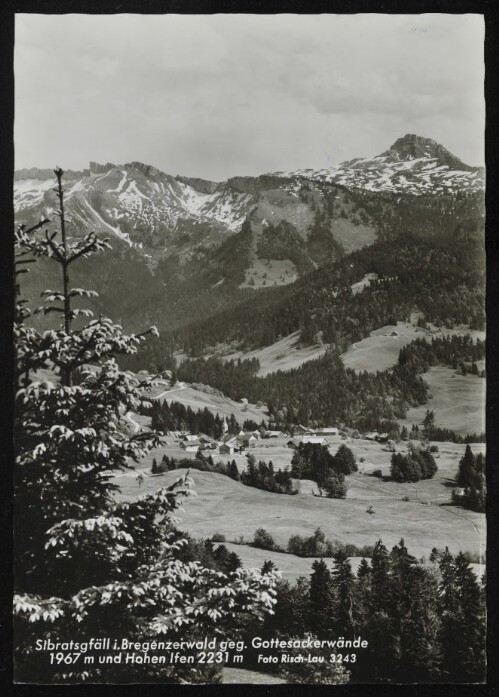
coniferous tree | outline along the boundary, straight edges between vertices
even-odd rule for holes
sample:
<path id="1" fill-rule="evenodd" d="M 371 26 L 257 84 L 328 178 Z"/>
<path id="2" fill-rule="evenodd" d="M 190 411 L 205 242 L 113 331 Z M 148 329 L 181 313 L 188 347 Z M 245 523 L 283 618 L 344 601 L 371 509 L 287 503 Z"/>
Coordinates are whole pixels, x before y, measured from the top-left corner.
<path id="1" fill-rule="evenodd" d="M 376 580 L 373 585 L 373 570 L 364 558 L 355 578 L 351 572 L 345 551 L 335 553 L 335 565 L 331 575 L 323 560 L 314 562 L 306 593 L 288 583 L 279 584 L 276 614 L 264 620 L 265 636 L 287 638 L 313 632 L 322 638 L 361 634 L 369 643 L 361 661 L 349 666 L 352 682 L 428 683 L 439 682 L 483 682 L 485 675 L 485 607 L 483 582 L 477 580 L 465 556 L 460 553 L 455 559 L 449 551 L 432 550 L 430 563 L 417 563 L 402 540 L 389 554 L 380 540 L 373 551 L 373 564 Z M 306 551 L 309 556 L 323 552 L 326 538 L 319 528 L 309 540 L 295 535 L 288 552 Z"/>
<path id="2" fill-rule="evenodd" d="M 358 569 L 357 574 L 358 579 L 363 579 L 370 578 L 372 571 L 366 558 L 364 557 L 363 557 L 360 564 Z"/>
<path id="3" fill-rule="evenodd" d="M 313 571 L 310 578 L 309 602 L 310 612 L 310 628 L 321 638 L 329 637 L 332 633 L 334 618 L 334 598 L 331 574 L 322 558 L 313 562 L 312 567 Z"/>
<path id="4" fill-rule="evenodd" d="M 438 640 L 438 632 L 440 619 L 438 608 L 438 578 L 434 569 L 429 569 L 421 565 L 416 564 L 410 566 L 407 591 L 409 599 L 401 625 L 400 650 L 400 660 L 396 674 L 397 678 L 400 682 L 417 683 L 431 683 L 439 678 L 440 647 Z"/>
<path id="5" fill-rule="evenodd" d="M 473 478 L 475 473 L 475 459 L 469 444 L 465 447 L 465 452 L 459 463 L 459 469 L 457 479 L 458 484 L 463 487 L 471 486 L 473 482 Z"/>
<path id="6" fill-rule="evenodd" d="M 372 596 L 371 607 L 371 611 L 382 610 L 387 612 L 391 602 L 389 589 L 390 587 L 390 558 L 387 549 L 379 539 L 374 546 L 371 562 Z"/>
<path id="7" fill-rule="evenodd" d="M 76 682 L 98 676 L 90 666 L 51 666 L 34 648 L 36 640 L 55 636 L 60 641 L 109 635 L 111 626 L 114 635 L 139 639 L 145 636 L 230 632 L 231 622 L 221 631 L 225 619 L 248 615 L 262 616 L 272 607 L 274 577 L 240 569 L 225 575 L 194 562 L 184 563 L 177 558 L 178 546 L 172 539 L 172 513 L 189 493 L 192 482 L 187 474 L 172 485 L 127 501 L 118 500 L 112 477 L 137 462 L 162 441 L 154 431 L 129 434 L 126 413 L 150 406 L 143 394 L 156 383 L 153 379 L 140 382 L 132 374 L 120 371 L 114 356 L 134 353 L 149 332 L 127 336 L 110 320 L 103 317 L 84 322 L 91 312 L 74 306 L 73 300 L 94 295 L 92 291 L 71 287 L 70 270 L 74 262 L 109 247 L 108 242 L 91 233 L 78 240 L 66 234 L 62 170 L 56 169 L 60 233 L 21 228 L 16 233 L 17 262 L 44 257 L 57 263 L 62 275 L 61 290 L 44 291 L 43 314 L 56 313 L 63 319 L 59 328 L 40 333 L 25 324 L 29 309 L 18 288 L 15 331 L 18 389 L 16 393 L 15 436 L 16 453 L 15 484 L 15 592 L 14 604 L 16 676 L 22 682 Z M 122 683 L 140 679 L 176 682 L 202 680 L 203 668 L 146 665 L 128 669 L 110 665 L 105 679 Z M 51 381 L 37 375 L 39 367 L 53 372 Z M 76 385 L 72 380 L 76 369 L 81 371 Z M 223 591 L 209 596 L 207 588 Z"/>
<path id="8" fill-rule="evenodd" d="M 289 581 L 282 580 L 277 583 L 277 599 L 272 615 L 267 615 L 264 621 L 263 630 L 268 636 L 273 636 L 277 633 L 300 637 L 304 636 L 309 627 L 309 620 L 311 615 L 310 606 L 309 578 L 299 577 L 293 586 Z"/>
<path id="9" fill-rule="evenodd" d="M 370 612 L 371 579 L 372 569 L 367 559 L 363 557 L 357 571 L 357 578 L 355 586 L 355 591 L 354 618 L 355 625 L 362 628 L 366 625 Z"/>
<path id="10" fill-rule="evenodd" d="M 334 626 L 337 635 L 348 636 L 352 636 L 355 630 L 353 604 L 354 606 L 354 591 L 355 579 L 347 555 L 344 550 L 340 550 L 334 554 L 334 565 L 332 573 L 332 579 L 336 597 L 335 617 Z"/>
<path id="11" fill-rule="evenodd" d="M 393 675 L 393 666 L 398 664 L 399 652 L 398 637 L 393 623 L 392 612 L 393 605 L 391 583 L 391 567 L 390 558 L 387 549 L 379 539 L 374 546 L 371 564 L 371 591 L 369 601 L 370 613 L 364 630 L 369 646 L 364 663 L 366 675 L 371 679 L 384 681 Z"/>
<path id="12" fill-rule="evenodd" d="M 467 445 L 465 452 L 459 463 L 459 468 L 457 480 L 460 485 L 465 487 L 463 492 L 453 492 L 453 500 L 467 508 L 479 512 L 485 512 L 486 508 L 486 490 L 485 467 L 485 459 L 482 453 L 474 456 L 469 445 Z"/>
<path id="13" fill-rule="evenodd" d="M 485 677 L 485 645 L 486 629 L 484 613 L 485 604 L 483 590 L 474 575 L 465 556 L 461 553 L 455 558 L 446 550 L 439 563 L 441 576 L 440 603 L 441 623 L 439 637 L 442 649 L 442 675 L 451 682 L 482 682 Z"/>
<path id="14" fill-rule="evenodd" d="M 409 553 L 402 538 L 398 545 L 394 546 L 391 551 L 390 556 L 389 613 L 392 621 L 393 635 L 396 643 L 396 663 L 393 670 L 397 671 L 401 669 L 401 662 L 403 658 L 403 652 L 402 639 L 406 622 L 411 613 L 411 579 L 412 567 L 416 563 L 416 559 Z"/>
<path id="15" fill-rule="evenodd" d="M 460 552 L 455 558 L 456 586 L 463 619 L 462 637 L 468 648 L 461 654 L 461 674 L 463 682 L 479 682 L 484 680 L 485 666 L 485 646 L 486 634 L 484 592 L 479 583 L 464 554 Z"/>
<path id="16" fill-rule="evenodd" d="M 231 478 L 237 481 L 239 481 L 240 477 L 238 468 L 236 463 L 234 459 L 229 463 L 228 473 Z"/>

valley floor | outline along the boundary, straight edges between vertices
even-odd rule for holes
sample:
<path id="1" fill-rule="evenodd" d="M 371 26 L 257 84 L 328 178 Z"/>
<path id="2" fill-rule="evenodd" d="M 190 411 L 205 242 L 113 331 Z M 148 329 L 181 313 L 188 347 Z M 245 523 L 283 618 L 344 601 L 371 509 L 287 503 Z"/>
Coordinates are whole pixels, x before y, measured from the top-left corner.
<path id="1" fill-rule="evenodd" d="M 223 534 L 228 542 L 252 542 L 256 528 L 262 527 L 270 533 L 278 544 L 285 549 L 290 536 L 296 534 L 310 536 L 319 526 L 329 538 L 345 544 L 352 543 L 359 547 L 373 544 L 379 537 L 390 548 L 403 537 L 412 555 L 427 557 L 434 546 L 442 548 L 448 546 L 452 552 L 467 551 L 477 556 L 485 550 L 485 516 L 451 504 L 451 495 L 460 457 L 464 452 L 465 445 L 439 442 L 438 472 L 434 479 L 411 484 L 399 484 L 370 476 L 373 470 L 381 468 L 383 475 L 388 475 L 391 455 L 380 444 L 361 439 L 345 441 L 338 437 L 330 439 L 330 449 L 334 453 L 341 442 L 346 442 L 356 456 L 360 471 L 347 477 L 348 493 L 345 500 L 320 498 L 311 494 L 316 488 L 314 482 L 300 481 L 300 493 L 294 496 L 270 493 L 246 486 L 220 474 L 191 470 L 198 497 L 187 501 L 181 515 L 180 527 L 196 537 L 209 537 L 216 533 Z M 140 467 L 145 477 L 141 485 L 137 480 L 138 470 L 127 472 L 116 478 L 124 498 L 133 497 L 171 483 L 186 470 L 180 470 L 152 476 L 150 470 L 153 456 L 159 461 L 164 453 L 172 457 L 194 457 L 195 453 L 186 453 L 175 444 L 152 452 Z M 290 466 L 292 451 L 282 443 L 250 449 L 257 459 L 272 460 L 276 469 Z M 484 444 L 472 444 L 472 452 L 484 451 Z M 241 454 L 235 458 L 239 468 L 244 466 L 245 458 Z M 303 559 L 297 563 L 297 573 L 302 573 Z M 368 505 L 373 507 L 374 514 L 367 514 Z M 222 456 L 215 455 L 215 460 L 224 460 Z M 399 451 L 405 451 L 402 443 Z"/>
<path id="2" fill-rule="evenodd" d="M 312 494 L 318 490 L 312 481 L 299 481 L 300 492 L 294 496 L 275 494 L 248 487 L 225 476 L 209 472 L 191 471 L 198 497 L 186 501 L 179 526 L 195 537 L 207 538 L 216 533 L 224 535 L 230 549 L 237 553 L 245 565 L 260 567 L 265 559 L 272 559 L 289 580 L 308 574 L 313 560 L 273 551 L 263 551 L 250 546 L 256 529 L 263 527 L 284 550 L 291 535 L 311 536 L 319 526 L 330 539 L 360 547 L 374 544 L 380 537 L 389 549 L 403 538 L 413 556 L 427 558 L 432 548 L 448 546 L 451 552 L 470 552 L 476 560 L 485 553 L 485 516 L 451 504 L 451 497 L 459 462 L 465 445 L 439 441 L 438 473 L 433 479 L 411 484 L 398 484 L 389 480 L 391 452 L 377 442 L 338 436 L 328 438 L 329 450 L 334 453 L 342 442 L 352 448 L 360 470 L 347 477 L 348 492 L 345 500 L 320 498 Z M 428 408 L 435 412 L 435 425 L 461 433 L 481 433 L 484 429 L 484 379 L 474 375 L 460 375 L 455 369 L 437 366 L 422 376 L 429 384 L 431 397 L 427 404 L 410 410 L 401 425 L 421 424 Z M 415 339 L 446 334 L 472 334 L 473 338 L 484 338 L 484 332 L 471 332 L 466 328 L 446 329 L 417 327 L 417 316 L 409 322 L 381 328 L 353 346 L 343 356 L 344 364 L 357 370 L 385 370 L 396 363 L 400 349 Z M 267 418 L 265 407 L 237 402 L 208 387 L 178 383 L 173 388 L 159 387 L 155 395 L 156 399 L 181 402 L 195 410 L 207 407 L 211 412 L 229 416 L 232 412 L 241 425 L 248 418 L 258 423 Z M 168 444 L 150 453 L 137 469 L 116 478 L 124 498 L 133 497 L 173 482 L 185 469 L 153 476 L 150 472 L 153 458 L 159 462 L 164 455 L 178 459 L 194 459 L 195 453 L 186 452 L 171 437 Z M 297 332 L 268 347 L 247 353 L 233 352 L 222 357 L 258 357 L 261 376 L 276 370 L 289 370 L 322 354 L 327 346 L 300 347 Z M 286 438 L 260 440 L 251 451 L 257 460 L 272 461 L 275 470 L 290 468 L 293 450 L 288 447 Z M 246 466 L 245 452 L 226 456 L 213 452 L 214 461 L 235 461 L 241 472 Z M 472 444 L 473 453 L 485 452 L 485 444 Z M 148 418 L 135 416 L 136 424 L 148 426 Z M 397 445 L 398 452 L 405 452 L 408 445 L 402 442 Z M 382 479 L 372 476 L 373 470 L 382 470 Z M 137 482 L 138 469 L 145 475 L 142 483 Z M 375 513 L 366 513 L 371 506 Z"/>

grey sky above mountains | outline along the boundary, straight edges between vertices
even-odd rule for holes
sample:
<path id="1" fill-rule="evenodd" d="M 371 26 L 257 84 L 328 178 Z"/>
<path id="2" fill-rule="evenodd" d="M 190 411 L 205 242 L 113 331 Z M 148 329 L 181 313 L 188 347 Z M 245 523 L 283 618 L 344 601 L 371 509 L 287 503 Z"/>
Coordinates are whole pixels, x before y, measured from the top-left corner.
<path id="1" fill-rule="evenodd" d="M 60 166 L 75 169 L 87 167 L 90 160 L 120 164 L 136 160 L 153 165 L 166 172 L 222 180 L 235 175 L 255 175 L 270 171 L 327 167 L 355 157 L 371 157 L 384 151 L 398 138 L 409 132 L 433 138 L 469 165 L 484 164 L 484 24 L 481 15 L 249 15 L 16 15 L 15 75 L 16 93 L 15 138 L 16 168 Z"/>

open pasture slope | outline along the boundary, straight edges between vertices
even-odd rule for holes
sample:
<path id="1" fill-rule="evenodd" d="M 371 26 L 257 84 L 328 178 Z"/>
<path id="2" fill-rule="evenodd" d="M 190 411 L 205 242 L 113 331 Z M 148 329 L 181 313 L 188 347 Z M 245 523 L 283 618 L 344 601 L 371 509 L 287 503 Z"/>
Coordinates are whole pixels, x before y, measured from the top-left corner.
<path id="1" fill-rule="evenodd" d="M 462 336 L 469 335 L 475 340 L 485 340 L 485 331 L 471 330 L 467 327 L 459 327 L 453 328 L 439 327 L 429 324 L 427 329 L 417 326 L 418 313 L 413 313 L 410 322 L 399 322 L 395 325 L 387 325 L 372 331 L 368 337 L 352 345 L 341 357 L 346 367 L 359 371 L 375 372 L 390 369 L 397 364 L 400 350 L 416 339 L 425 339 L 429 342 L 434 338 L 440 338 L 444 336 Z"/>
<path id="2" fill-rule="evenodd" d="M 263 348 L 247 352 L 237 351 L 233 351 L 224 355 L 216 355 L 222 360 L 236 360 L 240 358 L 246 360 L 255 358 L 259 360 L 260 364 L 260 368 L 257 375 L 263 377 L 273 372 L 282 371 L 288 371 L 299 367 L 303 364 L 311 360 L 318 358 L 326 352 L 328 345 L 319 345 L 303 346 L 300 343 L 300 332 L 295 332 L 271 345 Z"/>
<path id="3" fill-rule="evenodd" d="M 219 393 L 212 388 L 206 387 L 206 392 L 193 385 L 179 382 L 171 388 L 165 389 L 157 389 L 152 398 L 160 401 L 173 402 L 178 402 L 183 404 L 187 407 L 191 407 L 194 411 L 206 408 L 214 414 L 218 413 L 221 417 L 225 416 L 229 417 L 233 413 L 237 421 L 242 425 L 245 420 L 251 419 L 259 423 L 268 417 L 265 409 L 251 404 L 244 404 L 241 402 L 237 402 Z"/>
<path id="4" fill-rule="evenodd" d="M 386 370 L 393 367 L 397 363 L 400 350 L 416 339 L 426 336 L 426 332 L 410 323 L 398 321 L 396 325 L 387 325 L 375 330 L 366 338 L 353 344 L 341 357 L 346 367 L 359 371 L 373 372 Z"/>
<path id="5" fill-rule="evenodd" d="M 441 366 L 434 366 L 422 376 L 430 388 L 431 399 L 426 404 L 408 410 L 406 419 L 399 421 L 410 429 L 411 424 L 421 424 L 428 409 L 435 411 L 435 426 L 450 429 L 464 436 L 469 433 L 475 433 L 479 434 L 485 431 L 485 399 L 486 383 L 485 379 L 471 374 L 462 375 L 453 369 Z"/>
<path id="6" fill-rule="evenodd" d="M 443 547 L 448 546 L 452 552 L 467 551 L 479 554 L 485 549 L 485 516 L 450 505 L 450 497 L 458 464 L 458 452 L 465 447 L 447 443 L 438 461 L 439 471 L 435 480 L 422 481 L 417 484 L 396 485 L 392 482 L 385 482 L 361 472 L 346 478 L 349 488 L 348 497 L 344 500 L 315 497 L 305 490 L 294 496 L 270 493 L 246 486 L 223 475 L 192 470 L 197 497 L 187 501 L 181 516 L 180 527 L 197 537 L 208 537 L 216 533 L 223 533 L 228 541 L 237 540 L 242 536 L 246 542 L 250 542 L 257 528 L 262 527 L 272 534 L 277 543 L 285 547 L 291 534 L 310 535 L 320 526 L 328 537 L 345 544 L 350 543 L 360 546 L 373 544 L 380 537 L 387 546 L 393 546 L 403 537 L 412 554 L 419 556 L 428 555 L 434 546 Z M 186 470 L 179 470 L 156 476 L 149 476 L 149 470 L 144 469 L 145 479 L 140 486 L 136 480 L 137 471 L 126 473 L 116 478 L 124 497 L 133 497 L 146 491 L 153 491 L 162 485 L 171 483 Z M 389 453 L 383 453 L 384 459 L 378 450 L 378 454 L 365 463 L 366 470 L 381 467 L 386 473 L 389 465 Z M 368 505 L 373 505 L 374 514 L 370 516 L 366 511 Z"/>

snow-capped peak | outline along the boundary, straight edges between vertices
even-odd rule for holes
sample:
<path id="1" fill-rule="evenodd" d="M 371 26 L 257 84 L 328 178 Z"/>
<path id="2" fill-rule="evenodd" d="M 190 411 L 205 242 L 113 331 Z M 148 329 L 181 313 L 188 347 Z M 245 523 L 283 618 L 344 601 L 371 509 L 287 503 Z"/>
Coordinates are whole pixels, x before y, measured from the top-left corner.
<path id="1" fill-rule="evenodd" d="M 419 195 L 429 195 L 454 194 L 461 191 L 476 191 L 484 188 L 483 170 L 466 165 L 436 141 L 412 134 L 408 134 L 400 138 L 386 151 L 372 158 L 357 158 L 332 167 L 317 170 L 301 169 L 289 173 L 279 172 L 274 174 L 279 176 L 305 178 L 318 181 L 333 182 L 351 188 L 377 192 Z"/>

